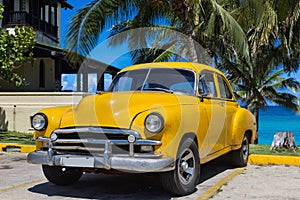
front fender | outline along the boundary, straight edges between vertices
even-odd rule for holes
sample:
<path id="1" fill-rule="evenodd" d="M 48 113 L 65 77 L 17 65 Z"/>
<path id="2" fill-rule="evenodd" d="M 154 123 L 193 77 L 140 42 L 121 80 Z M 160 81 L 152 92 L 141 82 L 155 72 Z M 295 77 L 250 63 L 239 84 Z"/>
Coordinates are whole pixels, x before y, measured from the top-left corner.
<path id="1" fill-rule="evenodd" d="M 44 109 L 38 112 L 41 113 L 42 113 L 46 115 L 48 120 L 48 125 L 46 129 L 41 131 L 34 130 L 34 136 L 35 140 L 36 138 L 41 136 L 50 137 L 51 133 L 55 130 L 59 128 L 62 117 L 65 113 L 70 112 L 72 111 L 73 107 L 71 106 L 64 106 L 60 107 L 57 107 Z M 38 142 L 36 143 L 37 149 L 40 149 L 42 146 L 41 142 Z"/>
<path id="2" fill-rule="evenodd" d="M 195 105 L 182 105 L 178 106 L 166 106 L 156 107 L 140 113 L 134 118 L 130 128 L 139 132 L 144 139 L 151 139 L 161 141 L 163 144 L 155 149 L 155 153 L 162 154 L 164 158 L 171 157 L 176 159 L 177 152 L 180 142 L 186 133 L 192 133 L 196 134 L 198 127 L 199 117 L 199 113 L 196 112 Z M 160 133 L 156 134 L 149 133 L 145 128 L 144 123 L 147 116 L 153 112 L 159 113 L 164 119 L 164 129 Z"/>

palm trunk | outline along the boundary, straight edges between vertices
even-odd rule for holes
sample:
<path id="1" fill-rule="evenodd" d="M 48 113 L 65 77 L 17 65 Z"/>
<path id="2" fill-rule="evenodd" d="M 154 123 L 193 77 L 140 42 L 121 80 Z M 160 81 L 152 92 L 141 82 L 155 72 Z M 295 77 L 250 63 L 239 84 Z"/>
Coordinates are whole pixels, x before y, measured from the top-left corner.
<path id="1" fill-rule="evenodd" d="M 170 7 L 175 13 L 178 18 L 179 18 L 183 25 L 183 33 L 187 36 L 188 40 L 187 42 L 186 40 L 186 47 L 188 50 L 191 63 L 192 62 L 199 62 L 199 58 L 196 47 L 195 42 L 192 37 L 193 33 L 189 17 L 189 11 L 190 9 L 187 4 L 184 0 L 170 0 L 169 3 Z"/>
<path id="2" fill-rule="evenodd" d="M 253 108 L 253 113 L 256 119 L 256 122 L 257 130 L 258 132 L 259 124 L 259 108 L 255 108 L 254 110 Z"/>

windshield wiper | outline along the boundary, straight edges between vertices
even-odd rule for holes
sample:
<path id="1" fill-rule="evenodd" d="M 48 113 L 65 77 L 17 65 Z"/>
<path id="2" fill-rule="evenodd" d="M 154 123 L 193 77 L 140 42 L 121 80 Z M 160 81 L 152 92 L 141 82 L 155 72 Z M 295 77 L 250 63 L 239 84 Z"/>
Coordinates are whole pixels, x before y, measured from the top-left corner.
<path id="1" fill-rule="evenodd" d="M 144 88 L 143 90 L 159 91 L 163 91 L 164 92 L 173 94 L 175 92 L 173 90 L 169 89 L 162 88 L 158 87 L 155 87 L 151 88 Z"/>

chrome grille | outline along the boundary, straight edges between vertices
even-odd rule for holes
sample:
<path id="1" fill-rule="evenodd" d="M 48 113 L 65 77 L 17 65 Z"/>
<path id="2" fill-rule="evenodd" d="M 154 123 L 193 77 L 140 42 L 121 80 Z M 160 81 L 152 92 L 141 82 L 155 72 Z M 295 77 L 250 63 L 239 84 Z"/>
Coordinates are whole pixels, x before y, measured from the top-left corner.
<path id="1" fill-rule="evenodd" d="M 107 148 L 105 145 L 109 144 L 110 154 L 124 156 L 124 155 L 144 157 L 150 157 L 148 156 L 158 157 L 152 152 L 146 152 L 148 153 L 141 152 L 141 146 L 152 146 L 154 150 L 154 146 L 161 145 L 161 141 L 151 140 L 145 140 L 141 139 L 141 137 L 136 131 L 124 129 L 117 129 L 97 127 L 78 127 L 74 128 L 70 128 L 58 129 L 52 132 L 57 135 L 57 139 L 54 141 L 49 140 L 49 147 L 53 150 L 55 154 L 72 154 L 89 155 L 96 154 L 100 156 L 104 154 Z M 130 143 L 127 139 L 129 135 L 134 135 L 137 141 Z"/>

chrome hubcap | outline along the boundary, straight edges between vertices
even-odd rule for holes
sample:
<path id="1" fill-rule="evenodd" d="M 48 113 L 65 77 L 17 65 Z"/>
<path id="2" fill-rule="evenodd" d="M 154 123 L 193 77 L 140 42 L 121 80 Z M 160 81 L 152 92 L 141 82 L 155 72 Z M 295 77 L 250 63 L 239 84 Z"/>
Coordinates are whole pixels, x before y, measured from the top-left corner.
<path id="1" fill-rule="evenodd" d="M 247 139 L 244 139 L 242 147 L 243 159 L 246 160 L 247 160 L 249 152 L 249 148 Z"/>
<path id="2" fill-rule="evenodd" d="M 178 172 L 179 178 L 181 183 L 185 185 L 189 184 L 193 178 L 195 174 L 195 158 L 193 153 L 190 149 L 186 149 L 181 155 L 179 159 L 178 166 Z"/>

